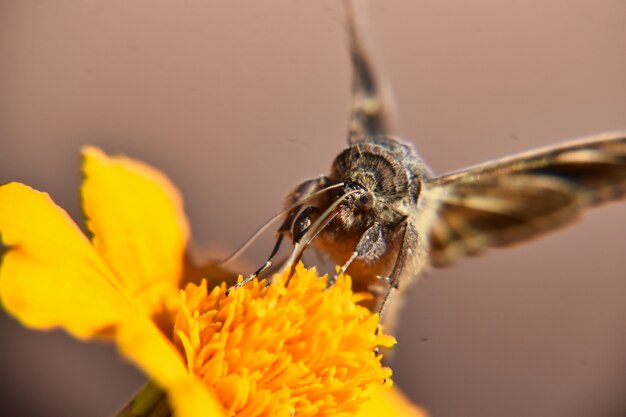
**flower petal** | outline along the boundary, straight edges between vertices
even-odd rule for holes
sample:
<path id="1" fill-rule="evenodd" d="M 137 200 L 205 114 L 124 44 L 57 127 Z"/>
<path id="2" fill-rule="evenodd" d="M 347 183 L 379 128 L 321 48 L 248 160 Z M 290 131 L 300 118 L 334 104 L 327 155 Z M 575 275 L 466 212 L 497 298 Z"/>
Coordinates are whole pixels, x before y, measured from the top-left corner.
<path id="1" fill-rule="evenodd" d="M 118 346 L 125 356 L 129 358 L 154 379 L 157 384 L 167 391 L 172 408 L 175 412 L 177 417 L 194 417 L 203 416 L 220 417 L 224 416 L 224 410 L 204 384 L 187 371 L 175 346 L 145 317 L 137 315 L 125 321 L 117 335 Z"/>
<path id="2" fill-rule="evenodd" d="M 140 162 L 124 157 L 109 157 L 98 149 L 89 147 L 83 150 L 84 160 L 83 170 L 85 177 L 82 189 L 83 208 L 87 218 L 87 227 L 93 234 L 93 244 L 112 269 L 123 279 L 123 284 L 131 295 L 144 305 L 147 315 L 160 312 L 164 301 L 171 302 L 178 299 L 178 284 L 182 274 L 184 250 L 189 236 L 188 224 L 182 208 L 182 199 L 178 191 L 162 173 Z"/>
<path id="3" fill-rule="evenodd" d="M 109 334 L 112 329 L 128 311 L 130 304 L 120 291 L 115 277 L 67 213 L 55 204 L 48 194 L 40 192 L 20 183 L 10 183 L 0 187 L 0 233 L 8 250 L 3 259 L 0 271 L 0 295 L 7 310 L 28 326 L 40 329 L 62 327 L 75 336 L 83 339 L 98 334 Z"/>
<path id="4" fill-rule="evenodd" d="M 356 417 L 399 416 L 404 417 L 428 417 L 428 413 L 421 408 L 411 403 L 401 391 L 394 387 L 390 388 L 380 385 L 372 384 L 366 393 L 370 396 L 370 399 L 362 404 L 359 411 L 357 412 Z"/>

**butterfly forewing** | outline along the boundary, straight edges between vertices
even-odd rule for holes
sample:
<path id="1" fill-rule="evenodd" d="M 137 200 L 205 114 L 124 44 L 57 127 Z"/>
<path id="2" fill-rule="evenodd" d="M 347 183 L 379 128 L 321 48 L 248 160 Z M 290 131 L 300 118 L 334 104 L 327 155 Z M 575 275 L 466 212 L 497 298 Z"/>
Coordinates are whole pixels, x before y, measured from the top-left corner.
<path id="1" fill-rule="evenodd" d="M 584 207 L 621 198 L 626 194 L 626 132 L 618 132 L 528 153 L 481 165 L 429 180 L 429 187 L 440 188 L 441 202 L 438 216 L 432 227 L 429 238 L 431 265 L 444 267 L 463 255 L 475 255 L 490 246 L 502 246 L 521 242 L 557 228 L 575 219 Z"/>
<path id="2" fill-rule="evenodd" d="M 362 141 L 369 141 L 381 136 L 389 134 L 393 128 L 388 109 L 389 104 L 385 98 L 389 93 L 373 65 L 364 43 L 357 17 L 357 12 L 354 2 L 345 1 L 346 20 L 352 69 L 352 100 L 349 124 L 348 143 L 352 144 Z"/>

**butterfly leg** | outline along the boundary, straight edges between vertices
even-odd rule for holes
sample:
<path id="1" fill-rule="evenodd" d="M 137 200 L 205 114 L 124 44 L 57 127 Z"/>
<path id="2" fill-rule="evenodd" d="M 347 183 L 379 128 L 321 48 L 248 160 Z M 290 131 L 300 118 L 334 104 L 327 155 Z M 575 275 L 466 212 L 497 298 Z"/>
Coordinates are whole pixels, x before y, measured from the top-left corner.
<path id="1" fill-rule="evenodd" d="M 339 276 L 345 272 L 354 260 L 360 259 L 366 262 L 371 262 L 376 260 L 386 249 L 386 244 L 383 238 L 382 227 L 378 222 L 376 222 L 371 226 L 362 234 L 354 251 L 346 262 L 342 266 L 336 275 L 328 278 L 327 284 L 327 288 L 335 284 Z"/>
<path id="2" fill-rule="evenodd" d="M 400 280 L 411 257 L 416 256 L 415 252 L 418 242 L 418 235 L 411 221 L 407 219 L 403 224 L 401 235 L 402 242 L 399 250 L 391 273 L 389 277 L 381 277 L 381 279 L 388 281 L 389 285 L 381 302 L 379 309 L 379 314 L 381 323 L 390 299 L 392 291 L 399 289 Z"/>
<path id="3" fill-rule="evenodd" d="M 291 264 L 290 278 L 295 272 L 295 268 L 302 256 L 304 250 L 310 243 L 312 239 L 307 242 L 302 242 L 303 237 L 307 234 L 313 224 L 322 212 L 319 208 L 312 206 L 308 206 L 301 210 L 297 216 L 293 221 L 291 227 L 291 237 L 294 245 L 290 259 L 292 259 Z M 293 254 L 300 254 L 294 258 Z"/>
<path id="4" fill-rule="evenodd" d="M 245 285 L 251 281 L 258 276 L 272 265 L 275 257 L 279 250 L 281 245 L 284 238 L 284 234 L 280 233 L 272 250 L 268 258 L 261 267 L 257 269 L 254 273 L 246 277 L 241 281 L 237 283 L 227 290 L 227 293 L 232 290 L 236 289 Z"/>
<path id="5" fill-rule="evenodd" d="M 307 232 L 315 218 L 319 213 L 320 210 L 315 207 L 309 206 L 301 210 L 294 220 L 293 215 L 289 215 L 279 230 L 276 242 L 268 258 L 261 267 L 257 269 L 254 273 L 248 276 L 233 286 L 228 291 L 244 286 L 258 276 L 272 265 L 275 257 L 279 250 L 285 235 L 290 228 L 291 230 L 291 235 L 295 246 L 298 246 L 303 235 Z M 291 222 L 291 227 L 286 226 Z"/>
<path id="6" fill-rule="evenodd" d="M 251 281 L 273 265 L 273 262 L 280 248 L 285 236 L 291 231 L 292 241 L 297 244 L 312 222 L 312 212 L 315 207 L 303 207 L 299 202 L 308 198 L 326 186 L 328 182 L 327 176 L 320 176 L 320 177 L 308 180 L 299 185 L 287 198 L 286 205 L 293 207 L 288 211 L 284 221 L 277 233 L 277 240 L 269 256 L 262 266 L 253 273 L 245 278 L 240 282 L 229 288 L 227 292 L 245 285 Z"/>

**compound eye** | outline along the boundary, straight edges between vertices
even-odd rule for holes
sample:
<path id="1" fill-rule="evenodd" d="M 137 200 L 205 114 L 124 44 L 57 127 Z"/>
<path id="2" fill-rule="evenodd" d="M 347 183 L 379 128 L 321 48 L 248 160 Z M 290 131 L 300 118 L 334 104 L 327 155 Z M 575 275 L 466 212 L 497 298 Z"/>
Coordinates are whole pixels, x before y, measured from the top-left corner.
<path id="1" fill-rule="evenodd" d="M 368 210 L 372 208 L 374 203 L 374 198 L 372 194 L 368 192 L 359 196 L 359 203 L 362 207 L 363 209 Z"/>

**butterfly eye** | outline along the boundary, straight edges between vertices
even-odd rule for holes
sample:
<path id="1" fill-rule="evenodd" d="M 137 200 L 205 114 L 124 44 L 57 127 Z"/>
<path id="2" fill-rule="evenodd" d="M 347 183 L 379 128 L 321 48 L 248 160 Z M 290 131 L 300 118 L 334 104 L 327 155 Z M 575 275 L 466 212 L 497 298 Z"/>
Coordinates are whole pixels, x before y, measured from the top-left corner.
<path id="1" fill-rule="evenodd" d="M 362 207 L 363 208 L 367 210 L 371 209 L 373 207 L 374 199 L 372 194 L 368 192 L 363 194 L 359 197 L 359 202 Z"/>

